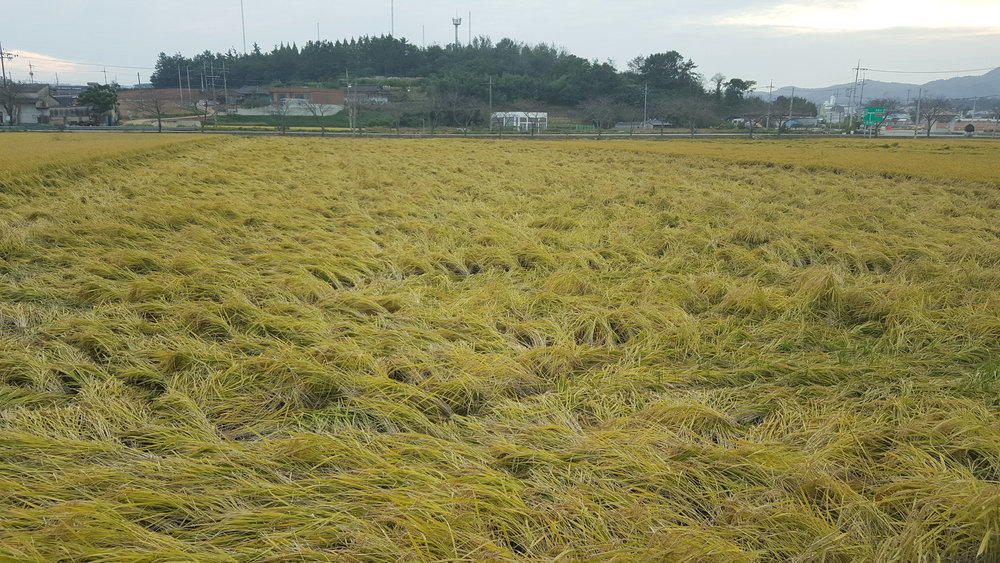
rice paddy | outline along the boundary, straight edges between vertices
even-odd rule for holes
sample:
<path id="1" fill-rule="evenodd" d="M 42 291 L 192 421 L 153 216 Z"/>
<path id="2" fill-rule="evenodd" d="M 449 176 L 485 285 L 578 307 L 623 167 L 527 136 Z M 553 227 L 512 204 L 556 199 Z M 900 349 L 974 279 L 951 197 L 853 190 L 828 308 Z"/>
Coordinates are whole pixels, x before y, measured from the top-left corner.
<path id="1" fill-rule="evenodd" d="M 601 142 L 410 140 L 12 134 L 0 136 L 0 536 L 0 560 L 335 560 L 990 561 L 1000 557 L 1000 144 L 880 140 Z"/>

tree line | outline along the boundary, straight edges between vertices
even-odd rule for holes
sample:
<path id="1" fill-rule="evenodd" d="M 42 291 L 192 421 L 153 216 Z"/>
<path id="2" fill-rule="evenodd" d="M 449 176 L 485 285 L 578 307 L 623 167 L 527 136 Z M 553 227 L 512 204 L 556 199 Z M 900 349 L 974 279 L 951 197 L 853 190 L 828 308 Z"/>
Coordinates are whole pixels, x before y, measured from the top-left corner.
<path id="1" fill-rule="evenodd" d="M 200 87 L 207 77 L 233 88 L 248 85 L 309 85 L 337 87 L 375 77 L 387 84 L 394 80 L 417 85 L 421 96 L 438 100 L 438 105 L 449 105 L 451 110 L 437 112 L 453 124 L 482 122 L 485 118 L 485 104 L 492 103 L 493 108 L 525 110 L 549 106 L 571 107 L 600 128 L 617 121 L 668 120 L 676 124 L 699 126 L 709 125 L 729 116 L 765 112 L 767 103 L 747 95 L 756 87 L 754 81 L 713 75 L 708 89 L 694 62 L 674 50 L 633 58 L 621 72 L 611 61 L 588 60 L 547 44 L 530 45 L 506 38 L 496 42 L 482 36 L 463 46 L 416 46 L 404 39 L 388 36 L 364 37 L 347 40 L 311 41 L 300 47 L 295 44 L 280 44 L 267 53 L 255 44 L 250 52 L 203 53 L 190 57 L 160 53 L 151 79 L 156 88 Z M 804 115 L 815 115 L 816 106 L 798 97 L 795 102 Z M 787 107 L 790 101 L 774 101 L 777 107 Z"/>

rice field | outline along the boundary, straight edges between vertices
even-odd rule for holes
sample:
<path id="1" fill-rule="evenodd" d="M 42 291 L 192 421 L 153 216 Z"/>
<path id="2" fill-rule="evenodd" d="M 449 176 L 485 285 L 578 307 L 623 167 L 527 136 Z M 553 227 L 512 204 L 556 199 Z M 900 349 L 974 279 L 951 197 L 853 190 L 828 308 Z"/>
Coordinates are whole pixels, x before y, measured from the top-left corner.
<path id="1" fill-rule="evenodd" d="M 995 561 L 1000 555 L 1000 144 L 918 140 L 702 141 L 643 142 L 406 140 L 6 134 L 0 142 L 0 560 L 695 561 Z"/>

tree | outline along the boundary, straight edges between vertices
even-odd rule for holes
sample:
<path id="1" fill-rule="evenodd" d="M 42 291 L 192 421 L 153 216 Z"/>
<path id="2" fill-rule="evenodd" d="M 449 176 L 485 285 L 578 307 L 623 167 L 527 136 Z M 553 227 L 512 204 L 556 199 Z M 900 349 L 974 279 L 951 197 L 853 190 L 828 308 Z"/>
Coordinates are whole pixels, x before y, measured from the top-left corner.
<path id="1" fill-rule="evenodd" d="M 614 101 L 610 98 L 605 96 L 595 98 L 586 100 L 580 105 L 580 109 L 583 111 L 585 118 L 591 122 L 600 134 L 602 130 L 611 127 L 616 119 L 618 109 Z"/>
<path id="2" fill-rule="evenodd" d="M 78 104 L 90 107 L 91 115 L 97 120 L 104 114 L 117 108 L 118 102 L 118 97 L 116 89 L 109 85 L 101 85 L 97 84 L 89 87 L 81 92 L 78 97 Z"/>
<path id="3" fill-rule="evenodd" d="M 945 117 L 951 114 L 951 103 L 947 98 L 939 97 L 926 98 L 919 102 L 919 113 L 917 117 L 918 129 L 920 123 L 925 120 L 927 121 L 927 129 L 926 136 L 930 137 L 934 125 Z"/>
<path id="4" fill-rule="evenodd" d="M 361 128 L 359 122 L 359 115 L 362 108 L 366 103 L 367 99 L 364 94 L 356 91 L 350 85 L 345 96 L 345 110 L 346 110 L 351 134 L 361 136 Z"/>
<path id="5" fill-rule="evenodd" d="M 151 92 L 149 97 L 144 96 L 137 102 L 136 109 L 140 112 L 147 115 L 152 114 L 157 119 L 158 132 L 162 133 L 163 129 L 162 119 L 165 113 L 165 102 L 160 95 L 159 96 L 155 90 Z"/>
<path id="6" fill-rule="evenodd" d="M 462 128 L 465 135 L 468 135 L 468 130 L 473 122 L 477 121 L 483 109 L 483 105 L 478 99 L 460 94 L 457 92 L 448 92 L 443 96 L 451 114 L 452 120 L 455 124 Z"/>
<path id="7" fill-rule="evenodd" d="M 715 73 L 710 80 L 714 85 L 714 95 L 717 103 L 721 103 L 723 94 L 722 93 L 726 78 L 723 74 L 719 73 Z"/>
<path id="8" fill-rule="evenodd" d="M 319 120 L 321 128 L 321 136 L 325 136 L 325 130 L 326 122 L 324 118 L 328 115 L 332 115 L 338 112 L 337 106 L 318 103 L 309 100 L 305 102 L 306 108 L 313 116 Z"/>
<path id="9" fill-rule="evenodd" d="M 14 125 L 16 120 L 18 120 L 16 99 L 22 90 L 22 85 L 11 80 L 4 80 L 0 79 L 0 102 L 3 108 L 3 113 L 9 125 Z M 0 120 L 0 125 L 4 125 L 3 120 Z"/>
<path id="10" fill-rule="evenodd" d="M 755 81 L 733 78 L 724 83 L 725 91 L 725 99 L 728 105 L 734 107 L 740 104 L 743 100 L 746 94 L 750 92 L 756 84 Z"/>
<path id="11" fill-rule="evenodd" d="M 663 110 L 670 116 L 672 121 L 678 124 L 687 124 L 693 137 L 697 126 L 712 122 L 715 114 L 709 109 L 710 100 L 703 95 L 668 98 L 663 101 Z"/>
<path id="12" fill-rule="evenodd" d="M 689 59 L 685 61 L 676 50 L 642 57 L 638 57 L 629 62 L 629 69 L 651 88 L 664 92 L 687 90 L 693 94 L 696 89 L 699 93 L 703 90 L 700 82 L 701 78 L 694 70 L 697 66 Z"/>
<path id="13" fill-rule="evenodd" d="M 270 106 L 270 113 L 275 118 L 276 128 L 282 135 L 289 129 L 288 118 L 291 111 L 290 103 L 288 98 L 279 99 L 279 100 Z M 207 113 L 208 101 L 205 102 L 206 112 L 206 121 L 207 119 Z"/>
<path id="14" fill-rule="evenodd" d="M 872 107 L 884 107 L 886 116 L 896 113 L 898 113 L 901 108 L 901 104 L 898 99 L 890 98 L 878 98 L 868 101 L 866 105 Z"/>

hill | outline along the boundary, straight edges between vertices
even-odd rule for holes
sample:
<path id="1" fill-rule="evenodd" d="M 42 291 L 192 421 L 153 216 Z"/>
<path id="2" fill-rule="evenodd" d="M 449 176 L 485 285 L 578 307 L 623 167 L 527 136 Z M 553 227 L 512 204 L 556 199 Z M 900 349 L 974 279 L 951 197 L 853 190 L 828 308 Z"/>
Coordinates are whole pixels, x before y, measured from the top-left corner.
<path id="1" fill-rule="evenodd" d="M 918 90 L 922 90 L 922 97 L 944 97 L 954 99 L 986 98 L 995 100 L 1000 99 L 1000 67 L 980 76 L 967 76 L 936 80 L 921 84 L 879 81 L 870 79 L 865 82 L 864 93 L 865 99 L 892 98 L 902 101 L 916 99 Z M 841 104 L 846 100 L 853 83 L 841 83 L 822 88 L 794 88 L 794 95 L 819 104 L 836 95 Z M 790 96 L 792 91 L 792 87 L 782 87 L 773 92 L 774 96 Z M 761 93 L 757 91 L 756 96 L 760 97 Z"/>

